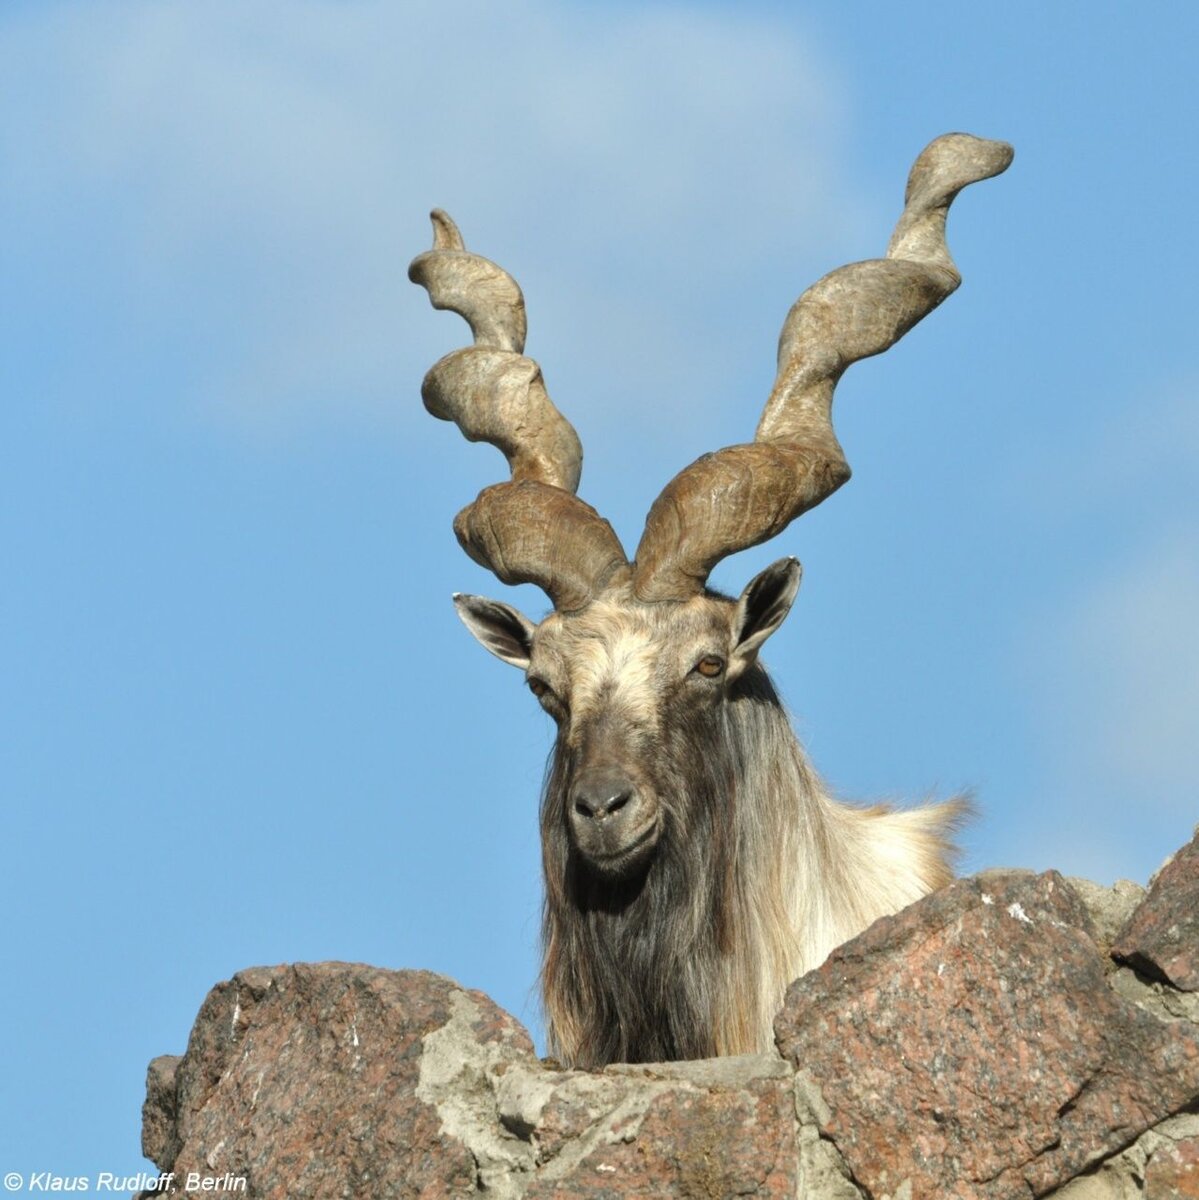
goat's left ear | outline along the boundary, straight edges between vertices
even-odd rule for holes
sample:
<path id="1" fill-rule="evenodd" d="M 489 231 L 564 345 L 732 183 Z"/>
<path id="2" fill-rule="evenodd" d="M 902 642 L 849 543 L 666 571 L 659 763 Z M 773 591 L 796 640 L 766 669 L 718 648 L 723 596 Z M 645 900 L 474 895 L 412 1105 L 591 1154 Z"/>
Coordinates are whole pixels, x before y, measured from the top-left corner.
<path id="1" fill-rule="evenodd" d="M 762 644 L 783 622 L 791 608 L 800 584 L 802 569 L 798 559 L 788 557 L 775 562 L 752 579 L 739 598 L 734 618 L 735 644 L 732 653 L 732 663 L 739 672 L 752 662 Z"/>

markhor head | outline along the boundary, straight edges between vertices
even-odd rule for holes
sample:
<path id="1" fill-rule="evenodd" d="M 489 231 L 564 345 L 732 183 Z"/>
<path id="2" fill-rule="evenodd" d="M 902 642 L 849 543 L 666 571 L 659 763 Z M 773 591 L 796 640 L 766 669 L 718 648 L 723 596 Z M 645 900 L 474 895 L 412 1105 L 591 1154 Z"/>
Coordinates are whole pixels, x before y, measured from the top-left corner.
<path id="1" fill-rule="evenodd" d="M 628 583 L 611 588 L 576 613 L 551 613 L 538 626 L 510 605 L 476 596 L 455 596 L 458 613 L 480 642 L 502 660 L 524 671 L 529 689 L 557 724 L 560 776 L 549 821 L 560 824 L 578 861 L 602 880 L 623 881 L 643 875 L 666 828 L 677 837 L 692 824 L 687 806 L 698 774 L 718 770 L 727 705 L 750 700 L 746 674 L 756 664 L 759 648 L 787 615 L 799 585 L 801 569 L 796 559 L 782 559 L 758 575 L 736 601 L 708 592 L 677 601 L 638 601 Z"/>

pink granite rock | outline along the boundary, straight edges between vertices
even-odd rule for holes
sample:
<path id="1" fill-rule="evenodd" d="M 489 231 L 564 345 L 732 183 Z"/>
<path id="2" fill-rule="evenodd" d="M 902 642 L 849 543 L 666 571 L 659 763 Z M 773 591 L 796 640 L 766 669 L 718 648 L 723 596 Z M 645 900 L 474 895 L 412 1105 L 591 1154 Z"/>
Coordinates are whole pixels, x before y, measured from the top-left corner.
<path id="1" fill-rule="evenodd" d="M 184 1057 L 153 1060 L 143 1115 L 143 1149 L 164 1172 L 173 1172 L 172 1193 L 182 1193 L 189 1173 L 208 1180 L 244 1179 L 246 1200 L 475 1196 L 548 1198 L 795 1196 L 801 1165 L 792 1070 L 776 1055 L 614 1068 L 595 1074 L 555 1069 L 537 1060 L 524 1028 L 485 997 L 428 972 L 393 972 L 348 964 L 325 963 L 244 971 L 213 989 L 201 1008 Z"/>
<path id="2" fill-rule="evenodd" d="M 1164 980 L 1180 990 L 1191 992 L 1199 991 L 1199 836 L 1198 832 L 1190 843 L 1180 849 L 1156 875 L 1148 893 L 1114 943 L 1112 955 L 1156 979 Z"/>
<path id="3" fill-rule="evenodd" d="M 263 1200 L 322 1200 L 343 1195 L 398 1196 L 464 1196 L 476 1194 L 482 1165 L 463 1139 L 470 1134 L 469 1096 L 463 1096 L 457 1137 L 438 1108 L 439 1086 L 460 1062 L 490 1069 L 534 1056 L 526 1030 L 479 992 L 466 992 L 447 979 L 425 972 L 394 972 L 336 963 L 250 969 L 215 987 L 204 1002 L 182 1060 L 156 1059 L 152 1065 L 143 1117 L 143 1150 L 162 1170 L 175 1172 L 173 1191 L 181 1194 L 188 1172 L 207 1179 L 245 1178 L 244 1194 Z"/>
<path id="4" fill-rule="evenodd" d="M 1144 1200 L 1199 1200 L 1199 1138 L 1189 1138 L 1156 1152 L 1152 1157 L 1145 1172 L 1144 1191 Z"/>
<path id="5" fill-rule="evenodd" d="M 1199 1031 L 1182 1022 L 1163 1023 L 1116 995 L 1108 985 L 1087 911 L 1058 873 L 996 872 L 960 882 L 875 925 L 792 986 L 775 1027 L 781 1051 L 818 1087 L 824 1103 L 820 1132 L 833 1140 L 858 1180 L 875 1196 L 894 1195 L 907 1182 L 913 1197 L 1024 1198 L 1042 1194 L 1133 1141 L 1145 1129 L 1199 1096 Z"/>
<path id="6" fill-rule="evenodd" d="M 615 1105 L 606 1114 L 594 1107 L 570 1132 L 585 1135 L 563 1155 L 559 1139 L 550 1144 L 559 1152 L 522 1193 L 527 1200 L 672 1200 L 677 1197 L 716 1200 L 737 1195 L 790 1200 L 798 1193 L 797 1125 L 791 1072 L 782 1061 L 759 1055 L 740 1058 L 610 1069 L 601 1078 L 613 1085 Z M 563 1108 L 581 1110 L 569 1096 L 552 1096 L 537 1130 L 557 1128 Z M 571 1072 L 561 1077 L 565 1093 L 587 1078 Z"/>

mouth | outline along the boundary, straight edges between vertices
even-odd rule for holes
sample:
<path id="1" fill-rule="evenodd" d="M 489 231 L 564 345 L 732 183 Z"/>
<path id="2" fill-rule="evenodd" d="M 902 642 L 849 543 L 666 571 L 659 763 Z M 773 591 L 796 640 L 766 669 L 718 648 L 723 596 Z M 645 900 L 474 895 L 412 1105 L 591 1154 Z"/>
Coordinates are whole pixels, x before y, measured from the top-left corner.
<path id="1" fill-rule="evenodd" d="M 579 845 L 579 852 L 588 865 L 601 874 L 608 876 L 623 876 L 643 864 L 658 841 L 659 823 L 655 820 L 648 823 L 631 840 L 612 850 Z"/>

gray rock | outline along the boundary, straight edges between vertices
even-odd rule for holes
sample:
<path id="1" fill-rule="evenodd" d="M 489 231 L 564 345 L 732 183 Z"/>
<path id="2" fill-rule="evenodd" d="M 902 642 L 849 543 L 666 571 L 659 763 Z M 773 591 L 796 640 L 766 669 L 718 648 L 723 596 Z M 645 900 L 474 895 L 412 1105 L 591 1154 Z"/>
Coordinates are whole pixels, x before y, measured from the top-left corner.
<path id="1" fill-rule="evenodd" d="M 1066 882 L 1076 891 L 1089 913 L 1101 948 L 1107 953 L 1137 907 L 1145 897 L 1146 889 L 1140 885 L 1127 880 L 1119 880 L 1110 888 L 1079 877 L 1067 877 Z"/>

